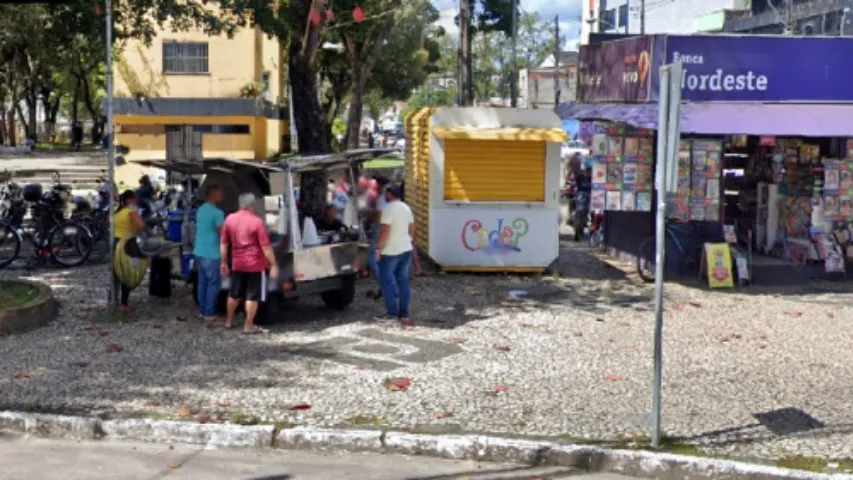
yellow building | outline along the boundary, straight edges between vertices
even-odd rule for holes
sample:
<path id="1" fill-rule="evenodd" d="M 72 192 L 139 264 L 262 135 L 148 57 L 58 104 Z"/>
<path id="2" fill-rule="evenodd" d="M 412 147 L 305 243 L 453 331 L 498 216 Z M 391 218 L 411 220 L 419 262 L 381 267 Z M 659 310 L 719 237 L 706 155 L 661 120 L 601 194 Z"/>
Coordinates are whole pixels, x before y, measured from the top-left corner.
<path id="1" fill-rule="evenodd" d="M 225 157 L 246 160 L 262 160 L 289 148 L 289 136 L 285 73 L 286 61 L 284 48 L 277 39 L 267 37 L 257 28 L 240 29 L 231 39 L 226 36 L 209 36 L 200 31 L 176 32 L 165 30 L 158 33 L 150 46 L 136 40 L 124 45 L 115 65 L 115 88 L 114 117 L 116 144 L 128 147 L 131 151 L 124 157 L 129 161 L 166 158 L 167 138 L 176 137 L 169 132 L 194 132 L 196 140 L 200 139 L 202 156 L 206 158 Z"/>

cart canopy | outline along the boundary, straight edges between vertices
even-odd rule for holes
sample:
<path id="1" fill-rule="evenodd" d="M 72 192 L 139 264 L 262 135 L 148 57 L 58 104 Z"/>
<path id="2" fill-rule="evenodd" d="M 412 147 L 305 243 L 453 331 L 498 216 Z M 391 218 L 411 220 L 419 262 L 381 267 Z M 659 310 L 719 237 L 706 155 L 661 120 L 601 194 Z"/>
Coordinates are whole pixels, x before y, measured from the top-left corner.
<path id="1" fill-rule="evenodd" d="M 353 149 L 338 153 L 315 155 L 299 155 L 283 158 L 277 163 L 280 167 L 293 173 L 300 173 L 323 170 L 331 170 L 348 167 L 355 164 L 360 164 L 396 152 L 394 149 L 382 148 L 384 149 Z"/>

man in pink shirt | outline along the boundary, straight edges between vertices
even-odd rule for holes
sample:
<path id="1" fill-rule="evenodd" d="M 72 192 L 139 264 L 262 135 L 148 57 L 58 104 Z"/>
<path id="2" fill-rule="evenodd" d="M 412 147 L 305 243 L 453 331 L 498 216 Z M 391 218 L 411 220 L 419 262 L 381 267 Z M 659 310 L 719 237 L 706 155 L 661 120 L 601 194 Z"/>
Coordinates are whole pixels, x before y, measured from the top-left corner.
<path id="1" fill-rule="evenodd" d="M 255 196 L 250 193 L 244 193 L 239 198 L 239 210 L 227 217 L 221 230 L 220 244 L 221 262 L 221 274 L 225 276 L 230 275 L 230 288 L 227 306 L 227 318 L 225 328 L 233 328 L 235 314 L 241 300 L 245 300 L 245 310 L 246 316 L 243 334 L 265 333 L 267 331 L 254 325 L 259 303 L 266 300 L 268 285 L 267 268 L 271 279 L 278 278 L 278 268 L 267 231 L 263 222 L 254 212 Z M 230 246 L 231 253 L 231 266 L 229 270 L 228 251 Z"/>

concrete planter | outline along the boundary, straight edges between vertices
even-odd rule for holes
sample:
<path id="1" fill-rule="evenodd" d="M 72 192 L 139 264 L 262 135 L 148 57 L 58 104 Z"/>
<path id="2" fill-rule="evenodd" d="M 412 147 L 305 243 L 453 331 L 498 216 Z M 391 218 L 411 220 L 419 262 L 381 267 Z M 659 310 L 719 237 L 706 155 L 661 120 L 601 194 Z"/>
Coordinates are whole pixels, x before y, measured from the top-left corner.
<path id="1" fill-rule="evenodd" d="M 49 286 L 43 283 L 34 282 L 23 280 L 15 280 L 13 281 L 31 286 L 39 291 L 38 295 L 32 300 L 23 305 L 11 308 L 6 308 L 0 309 L 0 332 L 6 332 L 8 333 L 26 331 L 42 326 L 53 318 L 56 312 L 57 307 L 52 290 Z"/>

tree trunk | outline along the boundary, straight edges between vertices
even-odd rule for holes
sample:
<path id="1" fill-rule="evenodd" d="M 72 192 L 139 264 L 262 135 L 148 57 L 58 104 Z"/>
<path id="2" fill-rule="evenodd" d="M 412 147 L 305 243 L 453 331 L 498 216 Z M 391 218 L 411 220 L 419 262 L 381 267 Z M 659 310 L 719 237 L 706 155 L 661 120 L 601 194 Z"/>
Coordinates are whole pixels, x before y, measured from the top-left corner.
<path id="1" fill-rule="evenodd" d="M 14 147 L 17 145 L 16 129 L 15 124 L 15 108 L 9 108 L 7 112 L 6 121 L 6 125 L 8 133 L 8 140 L 9 146 Z"/>
<path id="2" fill-rule="evenodd" d="M 45 114 L 44 131 L 45 140 L 49 142 L 55 141 L 56 124 L 61 100 L 62 96 L 61 93 L 57 93 L 51 102 L 51 90 L 47 89 L 42 90 L 41 98 Z"/>
<path id="3" fill-rule="evenodd" d="M 360 136 L 363 111 L 364 72 L 361 63 L 360 55 L 356 54 L 351 60 L 352 66 L 352 94 L 350 99 L 347 123 L 346 146 L 347 149 L 356 149 L 360 147 Z M 373 120 L 378 121 L 378 119 Z"/>
<path id="4" fill-rule="evenodd" d="M 331 132 L 326 126 L 324 111 L 320 102 L 317 77 L 312 64 L 321 40 L 318 28 L 309 24 L 308 15 L 312 6 L 312 0 L 292 0 L 288 65 L 292 96 L 293 116 L 298 137 L 297 141 L 299 153 L 303 155 L 331 153 Z M 300 226 L 304 217 L 322 218 L 327 200 L 327 176 L 325 171 L 303 173 L 300 178 Z"/>
<path id="5" fill-rule="evenodd" d="M 71 110 L 71 115 L 72 125 L 79 123 L 79 107 L 80 91 L 81 83 L 78 77 L 75 83 L 75 87 L 72 99 Z"/>
<path id="6" fill-rule="evenodd" d="M 98 144 L 102 138 L 102 134 L 105 120 L 94 104 L 94 100 L 91 94 L 91 90 L 88 78 L 86 75 L 82 75 L 79 77 L 82 81 L 82 85 L 84 105 L 92 120 L 93 124 L 91 133 L 92 143 L 94 144 Z"/>

